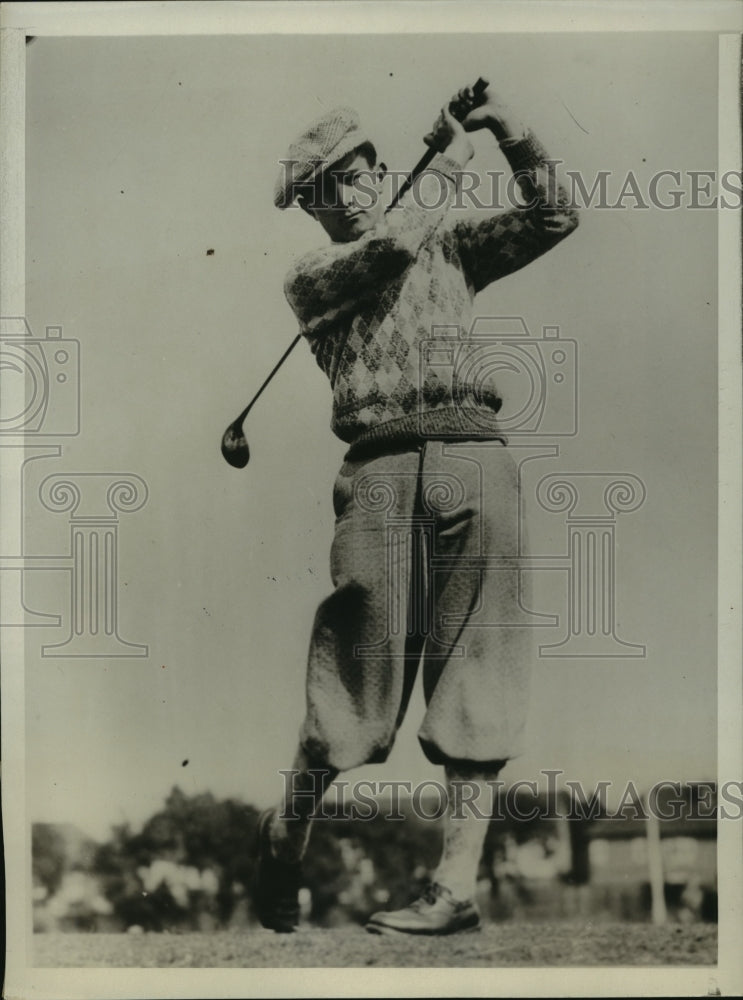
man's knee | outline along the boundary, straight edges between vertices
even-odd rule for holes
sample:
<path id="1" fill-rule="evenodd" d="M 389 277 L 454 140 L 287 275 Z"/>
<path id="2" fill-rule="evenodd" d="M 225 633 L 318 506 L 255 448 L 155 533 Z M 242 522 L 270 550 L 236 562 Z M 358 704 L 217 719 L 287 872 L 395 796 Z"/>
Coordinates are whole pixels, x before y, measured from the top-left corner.
<path id="1" fill-rule="evenodd" d="M 352 744 L 333 745 L 331 739 L 323 739 L 316 736 L 306 737 L 302 740 L 301 748 L 306 761 L 310 762 L 307 769 L 315 771 L 329 770 L 335 775 L 368 764 L 378 764 L 386 762 L 394 744 L 396 732 L 389 734 L 365 737 L 363 733 L 356 733 Z"/>

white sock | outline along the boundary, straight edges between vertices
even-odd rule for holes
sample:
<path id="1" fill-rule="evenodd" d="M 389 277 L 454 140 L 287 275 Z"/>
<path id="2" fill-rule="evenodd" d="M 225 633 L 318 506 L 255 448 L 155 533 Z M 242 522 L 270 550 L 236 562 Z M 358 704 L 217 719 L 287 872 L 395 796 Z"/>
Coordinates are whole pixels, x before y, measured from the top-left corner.
<path id="1" fill-rule="evenodd" d="M 445 769 L 449 799 L 444 826 L 444 842 L 440 862 L 433 876 L 433 880 L 448 889 L 457 900 L 464 901 L 474 897 L 479 864 L 492 810 L 492 787 L 488 783 L 495 779 L 502 765 L 477 770 L 459 765 L 447 765 Z M 464 818 L 454 818 L 458 815 Z"/>

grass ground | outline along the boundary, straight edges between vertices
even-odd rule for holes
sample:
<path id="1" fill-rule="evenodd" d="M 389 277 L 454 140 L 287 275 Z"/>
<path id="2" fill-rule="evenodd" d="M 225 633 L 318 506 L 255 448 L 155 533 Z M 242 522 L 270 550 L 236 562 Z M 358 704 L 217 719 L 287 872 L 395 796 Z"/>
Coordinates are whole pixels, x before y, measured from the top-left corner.
<path id="1" fill-rule="evenodd" d="M 263 929 L 183 934 L 36 934 L 34 945 L 34 964 L 38 967 L 249 968 L 372 967 L 510 967 L 628 965 L 709 965 L 717 961 L 717 926 L 708 924 L 654 926 L 645 924 L 587 923 L 486 924 L 482 931 L 435 940 L 405 937 L 372 936 L 359 927 L 326 930 L 304 929 L 292 935 L 277 935 Z"/>

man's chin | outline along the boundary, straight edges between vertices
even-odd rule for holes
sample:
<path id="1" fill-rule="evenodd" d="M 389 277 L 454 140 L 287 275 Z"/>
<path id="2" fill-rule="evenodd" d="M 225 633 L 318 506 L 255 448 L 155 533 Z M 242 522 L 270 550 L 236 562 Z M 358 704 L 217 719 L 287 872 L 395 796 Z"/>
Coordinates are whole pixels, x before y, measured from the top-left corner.
<path id="1" fill-rule="evenodd" d="M 358 239 L 374 228 L 378 220 L 376 215 L 372 213 L 361 212 L 351 217 L 335 220 L 332 228 L 325 226 L 333 242 L 339 243 L 346 242 L 352 242 Z"/>
<path id="2" fill-rule="evenodd" d="M 348 241 L 352 241 L 358 238 L 373 228 L 375 221 L 370 215 L 362 212 L 344 221 L 344 238 Z"/>

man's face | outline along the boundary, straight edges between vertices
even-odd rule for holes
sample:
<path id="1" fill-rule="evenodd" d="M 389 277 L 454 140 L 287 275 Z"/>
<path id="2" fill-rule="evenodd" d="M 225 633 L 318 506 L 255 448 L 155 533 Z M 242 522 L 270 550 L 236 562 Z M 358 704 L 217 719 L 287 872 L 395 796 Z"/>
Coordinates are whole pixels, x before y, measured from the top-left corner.
<path id="1" fill-rule="evenodd" d="M 303 200 L 303 206 L 322 226 L 333 242 L 350 242 L 358 239 L 365 233 L 373 229 L 383 214 L 381 195 L 383 169 L 373 167 L 362 154 L 352 152 L 349 156 L 339 161 L 324 171 L 314 193 Z"/>

